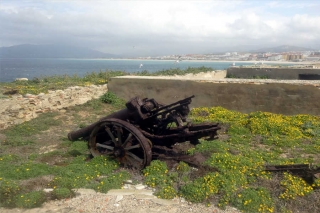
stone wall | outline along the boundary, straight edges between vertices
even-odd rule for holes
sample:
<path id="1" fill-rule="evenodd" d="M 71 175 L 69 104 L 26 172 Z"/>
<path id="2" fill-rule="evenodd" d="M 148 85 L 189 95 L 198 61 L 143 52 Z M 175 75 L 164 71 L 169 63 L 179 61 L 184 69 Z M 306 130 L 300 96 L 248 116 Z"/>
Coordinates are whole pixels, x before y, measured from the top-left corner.
<path id="1" fill-rule="evenodd" d="M 0 129 L 4 129 L 15 124 L 19 124 L 37 117 L 39 114 L 47 112 L 60 110 L 72 106 L 79 105 L 83 104 L 92 99 L 98 98 L 102 95 L 107 92 L 107 84 L 98 86 L 94 85 L 86 87 L 80 87 L 78 86 L 70 87 L 64 90 L 49 91 L 47 94 L 42 93 L 38 95 L 34 95 L 28 94 L 24 96 L 20 95 L 15 95 L 8 99 L 0 99 Z"/>
<path id="2" fill-rule="evenodd" d="M 305 114 L 320 115 L 320 81 L 285 80 L 259 79 L 230 79 L 210 80 L 206 79 L 200 80 L 191 80 L 171 78 L 137 77 L 124 76 L 112 78 L 109 82 L 108 89 L 123 99 L 127 100 L 135 96 L 139 96 L 142 98 L 154 98 L 158 101 L 167 104 L 171 103 L 190 96 L 195 95 L 190 107 L 213 106 L 221 106 L 227 109 L 247 113 L 258 111 L 263 111 L 288 115 L 301 114 Z"/>
<path id="3" fill-rule="evenodd" d="M 229 76 L 233 76 L 237 78 L 251 78 L 254 76 L 264 76 L 270 79 L 299 79 L 299 74 L 320 74 L 320 69 L 304 68 L 282 68 L 262 67 L 229 67 L 227 70 L 227 75 Z"/>

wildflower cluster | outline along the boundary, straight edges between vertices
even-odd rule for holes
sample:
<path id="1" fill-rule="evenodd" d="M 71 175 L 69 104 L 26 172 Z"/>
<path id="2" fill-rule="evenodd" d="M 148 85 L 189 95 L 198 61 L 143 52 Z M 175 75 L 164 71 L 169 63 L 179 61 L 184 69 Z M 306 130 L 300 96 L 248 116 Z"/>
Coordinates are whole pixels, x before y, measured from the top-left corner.
<path id="1" fill-rule="evenodd" d="M 16 199 L 16 206 L 20 208 L 33 208 L 41 206 L 46 200 L 45 193 L 42 191 L 33 191 L 28 193 L 20 194 Z"/>
<path id="2" fill-rule="evenodd" d="M 124 172 L 118 172 L 111 175 L 109 175 L 103 178 L 99 179 L 99 183 L 94 185 L 94 187 L 93 187 L 96 191 L 104 193 L 108 192 L 111 189 L 119 189 L 123 186 L 123 182 L 129 178 L 130 176 L 128 172 L 122 171 Z"/>
<path id="3" fill-rule="evenodd" d="M 320 188 L 320 179 L 319 178 L 315 180 L 312 186 L 312 187 L 316 188 Z"/>
<path id="4" fill-rule="evenodd" d="M 177 171 L 182 174 L 185 173 L 189 172 L 190 170 L 190 166 L 184 162 L 181 161 L 181 163 L 180 161 L 176 168 Z"/>
<path id="5" fill-rule="evenodd" d="M 192 182 L 185 185 L 181 187 L 180 194 L 180 195 L 184 197 L 188 200 L 194 202 L 202 202 L 207 199 L 211 196 L 219 192 L 219 183 L 221 180 L 219 173 L 210 173 L 202 177 L 196 179 Z"/>
<path id="6" fill-rule="evenodd" d="M 201 107 L 199 108 L 195 108 L 191 110 L 190 114 L 190 118 L 192 118 L 194 122 L 199 122 L 210 121 L 224 123 L 235 123 L 235 124 L 243 126 L 247 124 L 247 114 L 242 113 L 234 111 L 228 110 L 222 107 L 210 107 L 212 108 L 205 107 Z"/>
<path id="7" fill-rule="evenodd" d="M 261 212 L 265 213 L 269 212 L 270 213 L 274 212 L 274 203 L 268 190 L 262 187 L 255 188 L 249 187 L 248 187 L 237 194 L 233 197 L 232 202 L 237 208 L 246 212 Z"/>
<path id="8" fill-rule="evenodd" d="M 175 188 L 173 186 L 174 182 L 177 181 L 178 178 L 176 173 L 169 173 L 168 170 L 166 163 L 158 160 L 155 160 L 151 162 L 150 166 L 146 167 L 143 171 L 144 176 L 145 178 L 144 182 L 149 186 L 156 188 L 156 192 L 155 194 L 160 198 L 167 199 L 171 199 L 177 196 L 177 192 Z M 184 165 L 180 163 L 181 166 L 180 169 L 187 170 L 187 166 Z"/>
<path id="9" fill-rule="evenodd" d="M 284 192 L 280 194 L 279 198 L 287 200 L 291 199 L 295 199 L 298 196 L 304 196 L 312 192 L 313 190 L 313 188 L 305 182 L 302 178 L 295 176 L 292 175 L 288 173 L 284 173 L 284 176 L 282 182 L 281 180 L 281 184 L 285 189 L 285 191 Z"/>
<path id="10" fill-rule="evenodd" d="M 263 171 L 264 167 L 264 161 L 260 158 L 252 158 L 251 156 L 241 155 L 234 155 L 227 152 L 224 153 L 216 153 L 212 154 L 210 158 L 205 162 L 209 165 L 216 168 L 223 174 L 227 176 L 233 175 L 234 177 L 238 177 L 233 181 L 232 185 L 237 186 L 245 187 L 249 182 L 255 180 L 256 177 L 261 176 L 267 174 Z"/>
<path id="11" fill-rule="evenodd" d="M 222 153 L 216 153 L 212 154 L 210 158 L 205 163 L 219 170 L 219 178 L 215 184 L 218 187 L 221 198 L 219 202 L 219 206 L 223 206 L 227 205 L 230 201 L 233 195 L 237 190 L 248 187 L 248 184 L 255 181 L 259 177 L 266 177 L 267 175 L 263 169 L 264 161 L 260 158 L 253 158 L 249 156 L 241 155 L 234 155 L 227 152 Z"/>
<path id="12" fill-rule="evenodd" d="M 56 173 L 62 174 L 64 175 L 58 175 L 51 181 L 49 185 L 53 188 L 68 188 L 68 189 L 84 187 L 89 184 L 96 179 L 103 175 L 106 175 L 110 173 L 114 170 L 120 166 L 116 162 L 104 157 L 97 157 L 93 158 L 89 163 L 85 163 L 85 156 L 79 156 L 74 158 L 73 162 L 66 166 L 61 168 L 55 168 L 57 169 Z"/>
<path id="13" fill-rule="evenodd" d="M 3 179 L 2 180 L 0 183 L 0 204 L 4 206 L 10 207 L 14 207 L 15 205 L 17 194 L 18 196 L 21 192 L 21 189 L 17 182 L 15 181 Z"/>
<path id="14" fill-rule="evenodd" d="M 155 194 L 157 197 L 165 199 L 172 199 L 176 197 L 177 196 L 177 192 L 176 191 L 173 187 L 169 185 L 165 185 L 165 186 L 160 188 Z"/>
<path id="15" fill-rule="evenodd" d="M 168 173 L 168 169 L 166 163 L 158 160 L 155 160 L 151 162 L 150 166 L 146 167 L 143 171 L 143 173 L 145 177 L 145 183 L 149 186 L 153 187 L 170 184 L 170 180 L 167 174 Z"/>
<path id="16" fill-rule="evenodd" d="M 242 126 L 248 128 L 252 134 L 257 135 L 262 135 L 266 137 L 277 137 L 284 136 L 288 139 L 297 139 L 304 138 L 316 135 L 320 135 L 320 131 L 316 131 L 320 126 L 320 121 L 319 117 L 315 116 L 307 115 L 303 115 L 287 116 L 279 114 L 275 114 L 267 112 L 255 112 L 248 114 L 238 112 L 225 109 L 221 107 L 203 107 L 199 108 L 191 109 L 190 115 L 192 119 L 196 122 L 212 121 L 224 123 L 229 123 L 235 126 Z"/>

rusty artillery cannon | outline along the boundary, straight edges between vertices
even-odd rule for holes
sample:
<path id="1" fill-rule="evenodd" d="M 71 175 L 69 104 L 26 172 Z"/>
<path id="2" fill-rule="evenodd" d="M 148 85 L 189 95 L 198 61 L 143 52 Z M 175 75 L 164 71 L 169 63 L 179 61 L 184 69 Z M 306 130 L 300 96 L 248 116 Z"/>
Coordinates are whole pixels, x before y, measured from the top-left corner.
<path id="1" fill-rule="evenodd" d="M 93 157 L 102 155 L 111 156 L 117 159 L 124 166 L 138 169 L 142 169 L 150 164 L 152 157 L 156 155 L 159 150 L 163 153 L 170 153 L 170 148 L 176 143 L 180 143 L 188 141 L 193 144 L 198 143 L 198 139 L 205 137 L 211 140 L 217 138 L 217 132 L 220 128 L 219 123 L 192 124 L 186 120 L 190 111 L 189 106 L 194 96 L 192 96 L 168 105 L 161 104 L 153 99 L 141 99 L 137 96 L 126 103 L 126 108 L 111 114 L 88 126 L 76 131 L 70 132 L 68 135 L 69 140 L 73 141 L 82 138 L 88 141 L 88 147 Z"/>

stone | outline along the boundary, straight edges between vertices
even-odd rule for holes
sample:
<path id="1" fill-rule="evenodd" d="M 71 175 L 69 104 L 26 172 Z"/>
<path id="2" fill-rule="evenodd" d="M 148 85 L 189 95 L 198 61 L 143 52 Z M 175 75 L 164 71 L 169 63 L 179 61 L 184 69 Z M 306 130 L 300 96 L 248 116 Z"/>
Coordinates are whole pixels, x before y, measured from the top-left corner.
<path id="1" fill-rule="evenodd" d="M 92 189 L 88 189 L 81 188 L 77 189 L 74 191 L 78 194 L 83 195 L 95 195 L 98 193 L 94 190 Z"/>
<path id="2" fill-rule="evenodd" d="M 28 81 L 28 78 L 16 78 L 15 81 Z"/>
<path id="3" fill-rule="evenodd" d="M 139 190 L 147 188 L 146 187 L 146 186 L 141 184 L 137 184 L 136 186 L 135 184 L 135 188 Z"/>
<path id="4" fill-rule="evenodd" d="M 157 199 L 157 197 L 153 195 L 140 194 L 136 194 L 134 195 L 136 199 Z"/>
<path id="5" fill-rule="evenodd" d="M 115 202 L 116 203 L 122 200 L 123 199 L 123 195 L 117 195 Z"/>
<path id="6" fill-rule="evenodd" d="M 150 201 L 152 201 L 152 202 L 162 205 L 177 205 L 179 204 L 178 200 L 173 200 L 159 199 L 154 199 Z"/>
<path id="7" fill-rule="evenodd" d="M 124 184 L 123 189 L 135 189 L 135 187 L 133 185 L 129 184 Z"/>
<path id="8" fill-rule="evenodd" d="M 153 195 L 153 190 L 141 189 L 143 190 L 135 190 L 135 194 L 134 192 L 135 195 L 139 194 L 148 195 Z"/>
<path id="9" fill-rule="evenodd" d="M 50 188 L 46 188 L 42 190 L 45 191 L 43 192 L 49 193 L 53 191 L 55 189 Z"/>
<path id="10" fill-rule="evenodd" d="M 48 90 L 48 94 L 40 93 L 39 95 L 27 94 L 25 96 L 19 95 L 14 95 L 12 98 L 1 100 L 0 105 L 0 122 L 1 120 L 0 130 L 4 129 L 10 126 L 24 122 L 34 118 L 43 113 L 60 110 L 60 112 L 64 113 L 65 108 L 72 106 L 84 104 L 88 101 L 99 97 L 105 93 L 107 89 L 106 84 L 101 86 L 87 87 L 70 87 L 65 90 L 49 91 Z"/>
<path id="11" fill-rule="evenodd" d="M 107 194 L 108 195 L 132 195 L 134 194 L 136 190 L 128 189 L 112 189 L 108 191 Z"/>
<path id="12" fill-rule="evenodd" d="M 134 182 L 131 180 L 127 180 L 125 181 L 124 182 L 124 183 L 131 184 Z"/>

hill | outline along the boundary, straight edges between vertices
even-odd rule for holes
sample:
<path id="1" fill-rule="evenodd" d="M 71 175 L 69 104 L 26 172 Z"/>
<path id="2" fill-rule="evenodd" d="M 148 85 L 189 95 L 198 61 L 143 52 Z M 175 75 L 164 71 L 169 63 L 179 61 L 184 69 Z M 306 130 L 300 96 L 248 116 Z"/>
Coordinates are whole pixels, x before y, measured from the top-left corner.
<path id="1" fill-rule="evenodd" d="M 23 45 L 18 45 L 7 47 L 0 47 L 0 58 L 117 58 L 118 56 L 111 54 L 109 54 L 94 50 L 87 48 L 71 46 L 59 45 L 41 45 L 21 44 Z"/>
<path id="2" fill-rule="evenodd" d="M 280 46 L 268 48 L 263 48 L 251 51 L 249 52 L 275 52 L 279 53 L 282 52 L 287 52 L 304 51 L 314 51 L 314 49 L 302 47 L 286 45 L 282 45 Z"/>

